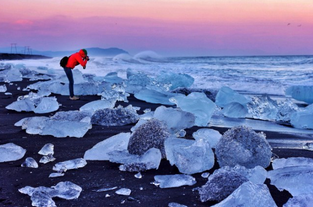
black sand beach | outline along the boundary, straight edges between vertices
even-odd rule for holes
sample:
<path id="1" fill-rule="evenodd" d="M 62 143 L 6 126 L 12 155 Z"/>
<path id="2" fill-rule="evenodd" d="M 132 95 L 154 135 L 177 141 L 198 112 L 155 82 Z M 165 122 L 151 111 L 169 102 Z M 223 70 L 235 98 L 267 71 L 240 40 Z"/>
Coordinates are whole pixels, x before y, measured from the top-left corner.
<path id="1" fill-rule="evenodd" d="M 86 206 L 90 207 L 109 206 L 155 206 L 166 207 L 170 202 L 174 202 L 189 206 L 209 206 L 215 204 L 215 202 L 208 202 L 202 203 L 199 197 L 198 190 L 192 190 L 205 184 L 207 179 L 201 177 L 201 173 L 192 175 L 197 179 L 196 185 L 176 188 L 162 189 L 150 183 L 154 181 L 154 175 L 178 174 L 179 172 L 175 166 L 171 166 L 168 161 L 162 160 L 161 164 L 158 170 L 150 170 L 142 173 L 142 179 L 134 178 L 135 173 L 119 171 L 119 165 L 105 161 L 88 161 L 86 166 L 80 169 L 67 171 L 63 177 L 49 178 L 49 174 L 53 172 L 52 168 L 55 163 L 77 158 L 82 158 L 86 150 L 90 149 L 97 143 L 121 132 L 130 132 L 131 125 L 119 127 L 113 127 L 93 126 L 83 138 L 56 138 L 52 136 L 30 135 L 20 128 L 13 125 L 24 117 L 35 116 L 39 115 L 32 113 L 9 111 L 4 107 L 17 100 L 18 96 L 28 94 L 21 89 L 32 83 L 28 80 L 24 80 L 20 82 L 15 82 L 11 85 L 6 83 L 7 89 L 13 95 L 6 95 L 0 92 L 0 144 L 14 143 L 28 150 L 25 155 L 21 160 L 10 162 L 0 163 L 0 170 L 1 174 L 0 185 L 0 206 L 31 206 L 31 201 L 29 196 L 20 193 L 17 189 L 27 186 L 37 187 L 42 186 L 48 187 L 53 186 L 62 181 L 70 181 L 80 186 L 83 190 L 78 199 L 72 200 L 67 200 L 56 198 L 54 200 L 57 206 L 62 207 L 76 206 L 74 207 Z M 20 166 L 27 156 L 32 157 L 38 162 L 41 157 L 38 153 L 41 148 L 48 143 L 54 144 L 55 154 L 56 161 L 45 164 L 39 163 L 39 168 L 24 168 Z M 67 96 L 62 96 L 53 94 L 61 105 L 59 111 L 77 110 L 80 107 L 88 102 L 101 98 L 97 96 L 82 96 L 80 100 L 76 101 L 69 100 Z M 309 157 L 313 158 L 313 151 L 301 150 L 280 149 L 274 148 L 273 153 L 280 158 L 295 157 Z M 266 180 L 272 196 L 278 206 L 282 206 L 292 196 L 286 191 L 280 192 Z M 149 104 L 130 96 L 129 103 L 116 103 L 123 106 L 131 105 L 141 107 L 141 110 L 148 108 L 154 109 L 160 105 L 154 104 Z M 115 194 L 115 191 L 101 192 L 94 191 L 103 188 L 116 187 L 121 188 L 128 188 L 132 191 L 130 196 L 123 196 Z M 265 132 L 268 139 L 278 139 L 281 137 L 291 137 L 288 135 Z M 198 129 L 195 127 L 187 130 L 186 138 L 191 138 L 192 133 Z M 223 134 L 227 129 L 225 128 L 214 128 Z M 219 165 L 215 164 L 214 168 L 209 171 L 211 174 Z M 49 116 L 54 113 L 42 115 Z M 16 90 L 19 86 L 21 90 Z M 111 196 L 106 197 L 107 193 Z"/>

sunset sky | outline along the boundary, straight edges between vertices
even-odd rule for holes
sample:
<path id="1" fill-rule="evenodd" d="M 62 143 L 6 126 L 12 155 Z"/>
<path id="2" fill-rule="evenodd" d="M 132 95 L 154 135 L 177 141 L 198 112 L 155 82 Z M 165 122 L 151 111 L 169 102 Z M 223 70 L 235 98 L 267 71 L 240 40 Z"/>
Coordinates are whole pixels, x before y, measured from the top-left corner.
<path id="1" fill-rule="evenodd" d="M 193 56 L 218 55 L 300 55 L 304 54 L 313 55 L 313 0 L 154 0 L 84 0 L 55 0 L 51 1 L 35 0 L 1 0 L 0 17 L 0 47 L 10 47 L 12 42 L 21 47 L 28 46 L 35 50 L 74 50 L 79 48 L 98 47 L 104 48 L 117 47 L 125 50 L 133 54 L 147 50 L 151 50 L 162 55 L 172 55 L 176 56 L 183 55 Z"/>

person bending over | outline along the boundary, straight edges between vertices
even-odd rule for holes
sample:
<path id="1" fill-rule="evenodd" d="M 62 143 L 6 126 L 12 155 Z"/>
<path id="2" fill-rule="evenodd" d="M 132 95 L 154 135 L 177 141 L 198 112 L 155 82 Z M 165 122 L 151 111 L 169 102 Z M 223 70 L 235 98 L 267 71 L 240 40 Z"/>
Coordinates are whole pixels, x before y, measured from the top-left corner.
<path id="1" fill-rule="evenodd" d="M 69 89 L 70 99 L 73 100 L 77 100 L 80 98 L 76 96 L 74 94 L 74 82 L 72 70 L 73 69 L 78 65 L 81 64 L 84 70 L 86 67 L 87 61 L 89 61 L 89 57 L 87 56 L 87 52 L 85 49 L 81 49 L 79 52 L 75 53 L 70 56 L 66 65 L 64 68 L 64 70 L 69 81 Z"/>

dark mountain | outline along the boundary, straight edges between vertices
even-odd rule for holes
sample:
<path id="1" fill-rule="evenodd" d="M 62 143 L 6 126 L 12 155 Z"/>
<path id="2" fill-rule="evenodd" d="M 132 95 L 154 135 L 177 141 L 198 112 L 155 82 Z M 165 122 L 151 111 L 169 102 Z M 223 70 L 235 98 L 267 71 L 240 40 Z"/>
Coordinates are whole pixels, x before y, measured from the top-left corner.
<path id="1" fill-rule="evenodd" d="M 108 48 L 106 49 L 94 47 L 92 48 L 84 48 L 87 50 L 88 54 L 90 57 L 95 56 L 114 56 L 119 54 L 124 53 L 128 54 L 128 52 L 124 50 L 117 48 Z M 32 50 L 31 53 L 33 55 L 39 55 L 51 57 L 55 57 L 68 56 L 74 53 L 79 51 L 81 49 L 76 49 L 78 50 L 68 51 L 44 51 Z M 10 53 L 11 48 L 0 48 L 0 53 Z M 21 48 L 19 48 L 17 49 L 18 53 L 24 54 Z"/>

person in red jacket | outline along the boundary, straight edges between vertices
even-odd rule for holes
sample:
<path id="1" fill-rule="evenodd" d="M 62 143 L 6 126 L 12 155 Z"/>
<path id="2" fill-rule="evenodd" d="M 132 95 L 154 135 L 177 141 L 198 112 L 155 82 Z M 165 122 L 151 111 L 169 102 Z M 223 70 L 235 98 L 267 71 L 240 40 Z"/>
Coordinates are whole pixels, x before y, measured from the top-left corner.
<path id="1" fill-rule="evenodd" d="M 69 87 L 70 99 L 72 100 L 76 100 L 80 99 L 76 96 L 74 96 L 74 82 L 72 70 L 73 69 L 78 65 L 80 64 L 83 68 L 84 70 L 86 67 L 87 61 L 89 61 L 89 57 L 87 56 L 87 52 L 85 49 L 81 49 L 79 52 L 75 53 L 70 56 L 66 65 L 64 68 L 64 70 L 66 74 L 69 81 Z"/>

